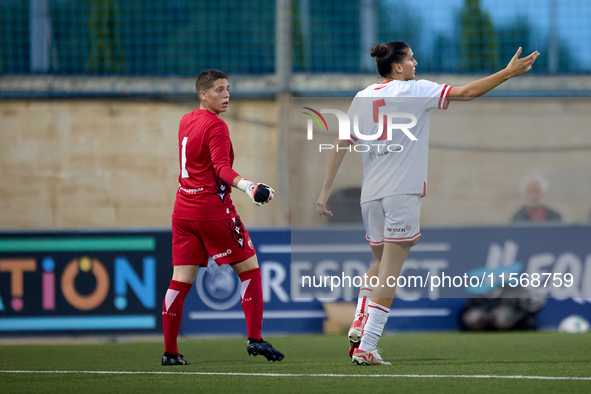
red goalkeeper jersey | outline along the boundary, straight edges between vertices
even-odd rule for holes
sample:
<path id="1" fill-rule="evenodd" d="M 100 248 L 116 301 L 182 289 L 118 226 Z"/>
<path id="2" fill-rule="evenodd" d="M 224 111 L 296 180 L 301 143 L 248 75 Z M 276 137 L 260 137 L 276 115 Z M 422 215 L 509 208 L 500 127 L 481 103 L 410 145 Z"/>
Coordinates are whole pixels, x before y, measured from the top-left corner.
<path id="1" fill-rule="evenodd" d="M 182 117 L 179 128 L 179 154 L 180 168 L 179 183 L 172 217 L 176 219 L 193 220 L 201 221 L 227 219 L 237 215 L 235 208 L 230 197 L 233 179 L 240 175 L 232 169 L 234 154 L 227 124 L 215 114 L 207 110 L 198 109 Z"/>

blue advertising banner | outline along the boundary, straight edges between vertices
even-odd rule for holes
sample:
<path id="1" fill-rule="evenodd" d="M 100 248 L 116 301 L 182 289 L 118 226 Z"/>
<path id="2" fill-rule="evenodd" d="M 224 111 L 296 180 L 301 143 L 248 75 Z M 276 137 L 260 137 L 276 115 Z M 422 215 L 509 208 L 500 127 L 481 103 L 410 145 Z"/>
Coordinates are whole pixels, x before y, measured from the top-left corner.
<path id="1" fill-rule="evenodd" d="M 171 235 L 168 231 L 156 232 L 61 232 L 54 231 L 41 233 L 0 233 L 0 335 L 31 335 L 45 332 L 62 333 L 139 332 L 144 333 L 159 332 L 161 328 L 160 314 L 162 298 L 168 286 L 172 271 L 170 263 Z"/>
<path id="2" fill-rule="evenodd" d="M 428 272 L 439 277 L 449 277 L 452 288 L 454 277 L 479 276 L 486 270 L 486 282 L 481 286 L 463 286 L 454 287 L 451 295 L 445 296 L 446 289 L 441 286 L 407 288 L 399 287 L 392 308 L 387 330 L 456 330 L 460 328 L 460 313 L 467 297 L 484 296 L 494 289 L 511 288 L 520 281 L 520 275 L 551 274 L 545 287 L 542 280 L 537 287 L 538 295 L 548 298 L 545 308 L 538 314 L 538 327 L 556 329 L 562 319 L 570 314 L 579 314 L 591 321 L 591 226 L 554 226 L 549 227 L 423 228 L 421 242 L 411 250 L 400 276 L 424 275 Z M 335 281 L 332 290 L 330 278 L 327 285 L 317 286 L 303 278 L 349 277 L 362 276 L 371 263 L 371 254 L 363 229 L 339 229 L 330 227 L 321 229 L 300 229 L 291 231 L 250 231 L 257 253 L 262 274 L 265 305 L 263 328 L 264 332 L 321 332 L 324 315 L 322 302 L 355 301 L 357 291 L 354 286 L 343 286 Z M 230 267 L 218 267 L 212 261 L 209 268 L 200 270 L 195 286 L 187 298 L 182 330 L 186 334 L 245 334 L 245 324 L 240 303 L 239 282 Z M 561 274 L 562 283 L 552 282 L 553 274 Z M 568 273 L 572 275 L 572 281 L 566 282 L 563 276 Z M 505 273 L 505 281 L 499 279 Z"/>
<path id="3" fill-rule="evenodd" d="M 526 288 L 535 296 L 560 299 L 573 298 L 591 298 L 591 226 L 531 226 L 526 227 L 433 228 L 423 229 L 421 241 L 412 248 L 399 276 L 391 281 L 397 285 L 396 296 L 405 299 L 417 299 L 464 298 L 487 294 L 494 289 L 508 289 Z M 364 230 L 338 230 L 314 229 L 292 231 L 292 255 L 291 270 L 300 285 L 292 287 L 298 291 L 291 294 L 295 298 L 350 298 L 360 280 L 350 286 L 363 272 L 368 260 L 369 246 L 364 240 Z"/>
<path id="4" fill-rule="evenodd" d="M 254 230 L 248 230 L 256 250 L 262 277 L 263 295 L 265 304 L 263 328 L 264 333 L 320 333 L 325 315 L 321 302 L 316 299 L 294 299 L 291 295 L 291 232 L 287 230 Z M 246 327 L 240 300 L 240 281 L 230 266 L 217 266 L 211 258 L 207 269 L 200 268 L 194 285 L 185 301 L 182 334 L 246 334 Z"/>
<path id="5" fill-rule="evenodd" d="M 171 232 L 162 231 L 61 232 L 0 232 L 0 335 L 37 335 L 49 332 L 74 334 L 121 333 L 159 333 L 161 329 L 161 304 L 171 278 Z M 449 276 L 453 287 L 453 277 L 474 276 L 494 274 L 493 288 L 509 288 L 525 274 L 549 274 L 546 286 L 536 283 L 539 294 L 547 298 L 546 305 L 538 315 L 538 327 L 556 329 L 563 318 L 575 314 L 591 320 L 591 226 L 553 226 L 543 227 L 436 228 L 423 229 L 421 242 L 411 250 L 400 276 L 420 275 L 428 272 L 433 276 Z M 371 263 L 371 254 L 362 229 L 341 229 L 328 227 L 320 230 L 250 230 L 261 269 L 265 307 L 263 327 L 264 333 L 320 333 L 326 315 L 322 305 L 327 302 L 356 301 L 357 291 L 354 286 L 327 286 L 315 286 L 312 278 L 362 276 Z M 240 281 L 231 268 L 210 262 L 209 267 L 200 269 L 195 283 L 185 302 L 182 334 L 246 334 L 246 328 L 240 301 Z M 456 330 L 460 328 L 460 313 L 467 297 L 484 296 L 491 286 L 460 286 L 461 296 L 450 298 L 445 296 L 443 287 L 426 287 L 407 288 L 399 286 L 392 308 L 387 330 Z M 561 287 L 554 279 L 554 274 L 561 274 Z M 505 272 L 505 281 L 496 279 Z M 310 276 L 310 283 L 302 279 Z"/>

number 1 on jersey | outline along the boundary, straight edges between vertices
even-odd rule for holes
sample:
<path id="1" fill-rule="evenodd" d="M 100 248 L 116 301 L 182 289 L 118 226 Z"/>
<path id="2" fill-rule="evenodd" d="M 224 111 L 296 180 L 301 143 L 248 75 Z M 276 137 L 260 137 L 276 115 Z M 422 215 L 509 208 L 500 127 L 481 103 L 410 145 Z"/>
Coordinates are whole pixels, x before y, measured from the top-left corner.
<path id="1" fill-rule="evenodd" d="M 181 167 L 181 177 L 184 178 L 189 178 L 189 176 L 188 172 L 185 167 L 186 167 L 186 148 L 188 137 L 184 137 L 182 141 L 182 149 L 181 156 L 182 154 Z"/>

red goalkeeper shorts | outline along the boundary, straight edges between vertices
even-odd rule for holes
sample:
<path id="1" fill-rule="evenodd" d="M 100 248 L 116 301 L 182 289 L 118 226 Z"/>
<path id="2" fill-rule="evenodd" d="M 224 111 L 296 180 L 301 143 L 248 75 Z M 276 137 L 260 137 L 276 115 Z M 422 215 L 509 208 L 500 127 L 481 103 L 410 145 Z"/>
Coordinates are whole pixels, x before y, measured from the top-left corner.
<path id="1" fill-rule="evenodd" d="M 196 221 L 176 219 L 172 218 L 172 265 L 196 265 L 207 267 L 210 255 L 218 265 L 239 263 L 255 255 L 255 251 L 248 232 L 242 223 L 238 215 L 230 219 L 211 221 Z"/>

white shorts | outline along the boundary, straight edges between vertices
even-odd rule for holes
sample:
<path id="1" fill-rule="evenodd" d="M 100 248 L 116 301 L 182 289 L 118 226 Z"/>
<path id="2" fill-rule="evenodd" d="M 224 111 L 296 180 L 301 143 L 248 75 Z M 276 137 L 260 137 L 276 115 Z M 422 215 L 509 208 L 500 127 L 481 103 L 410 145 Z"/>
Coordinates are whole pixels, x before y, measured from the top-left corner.
<path id="1" fill-rule="evenodd" d="M 366 233 L 366 240 L 373 246 L 381 246 L 384 242 L 391 243 L 401 243 L 417 241 L 421 237 L 419 220 L 421 199 L 418 195 L 395 195 L 376 200 L 369 201 L 361 204 L 362 215 Z"/>

